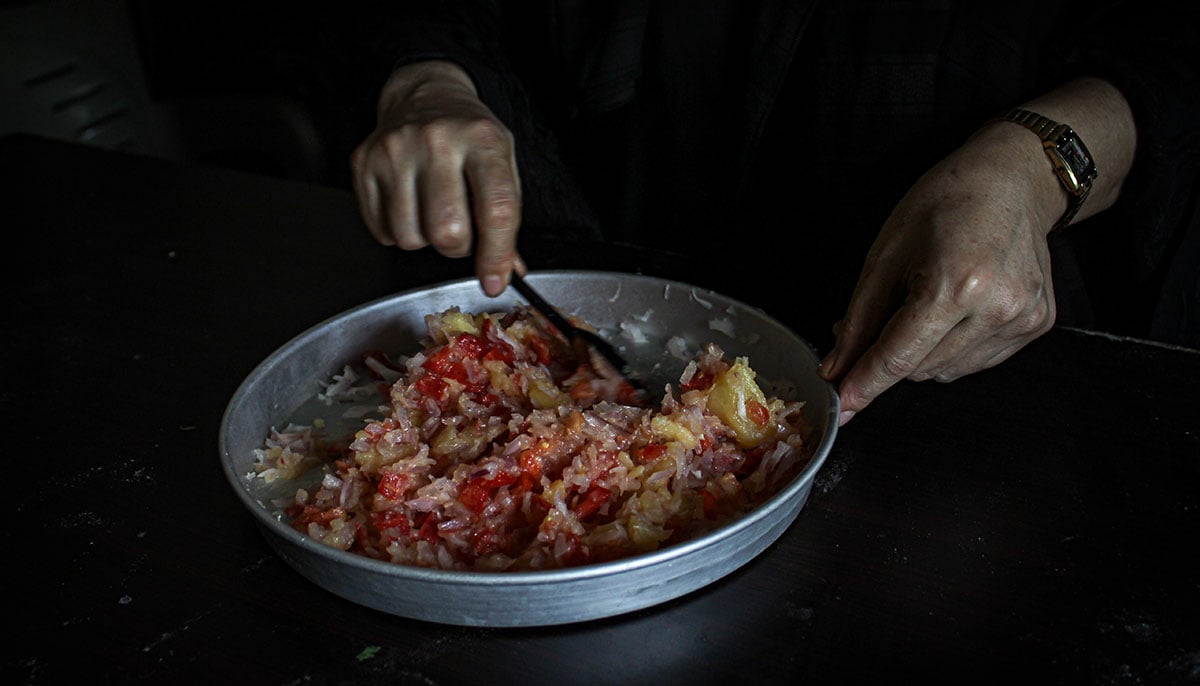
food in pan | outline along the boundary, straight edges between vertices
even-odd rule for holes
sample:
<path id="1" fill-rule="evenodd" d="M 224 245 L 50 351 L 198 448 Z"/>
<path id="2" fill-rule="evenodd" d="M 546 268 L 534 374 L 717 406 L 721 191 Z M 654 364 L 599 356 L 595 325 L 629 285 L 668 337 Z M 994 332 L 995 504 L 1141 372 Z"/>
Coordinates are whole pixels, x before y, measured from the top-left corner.
<path id="1" fill-rule="evenodd" d="M 704 344 L 659 401 L 649 402 L 624 380 L 607 376 L 580 357 L 536 312 L 520 307 L 508 312 L 468 313 L 455 308 L 425 316 L 427 335 L 420 351 L 394 359 L 374 352 L 363 363 L 387 392 L 387 403 L 350 438 L 322 437 L 319 424 L 272 430 L 256 461 L 257 479 L 291 479 L 318 465 L 324 474 L 315 487 L 301 488 L 280 509 L 294 528 L 330 546 L 395 563 L 452 570 L 521 571 L 561 568 L 624 558 L 692 539 L 727 523 L 766 500 L 804 466 L 811 454 L 805 441 L 810 432 L 798 401 L 766 396 L 746 358 L 729 359 L 716 344 Z M 326 398 L 345 397 L 361 387 L 349 368 L 325 389 Z"/>

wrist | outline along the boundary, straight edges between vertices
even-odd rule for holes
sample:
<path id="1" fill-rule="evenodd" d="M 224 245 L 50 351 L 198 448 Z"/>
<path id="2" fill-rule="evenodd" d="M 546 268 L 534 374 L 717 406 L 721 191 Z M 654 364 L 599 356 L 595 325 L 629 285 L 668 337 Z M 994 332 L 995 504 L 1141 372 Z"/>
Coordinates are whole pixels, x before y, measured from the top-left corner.
<path id="1" fill-rule="evenodd" d="M 1080 136 L 1069 126 L 1032 111 L 1021 108 L 1013 108 L 995 119 L 1021 126 L 1035 134 L 1040 142 L 1048 162 L 1066 195 L 1068 205 L 1066 210 L 1054 224 L 1052 231 L 1069 225 L 1080 209 L 1092 190 L 1093 183 L 1098 174 L 1094 159 Z"/>
<path id="2" fill-rule="evenodd" d="M 474 83 L 464 69 L 456 63 L 444 60 L 426 60 L 405 65 L 394 70 L 382 89 L 380 100 L 380 113 L 384 112 L 394 104 L 431 92 L 447 93 L 478 98 Z"/>
<path id="3" fill-rule="evenodd" d="M 1022 199 L 1023 208 L 1030 213 L 1032 220 L 1043 234 L 1049 234 L 1069 207 L 1069 197 L 1048 159 L 1040 140 L 1036 134 L 1025 127 L 1002 121 L 992 121 L 983 125 L 971 138 L 975 154 L 991 162 L 993 173 L 1014 185 L 1016 196 Z"/>

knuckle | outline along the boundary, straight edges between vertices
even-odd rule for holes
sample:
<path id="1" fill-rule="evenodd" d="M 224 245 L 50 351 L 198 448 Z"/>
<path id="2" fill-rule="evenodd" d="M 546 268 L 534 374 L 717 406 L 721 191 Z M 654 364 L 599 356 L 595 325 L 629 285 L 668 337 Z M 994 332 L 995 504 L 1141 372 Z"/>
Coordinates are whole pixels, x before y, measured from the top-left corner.
<path id="1" fill-rule="evenodd" d="M 505 232 L 514 231 L 519 222 L 521 213 L 519 202 L 513 194 L 505 192 L 492 194 L 485 203 L 484 224 L 486 229 L 493 232 Z"/>
<path id="2" fill-rule="evenodd" d="M 939 372 L 932 377 L 939 383 L 948 383 L 956 380 L 962 376 L 962 373 L 954 369 L 947 369 Z"/>
<path id="3" fill-rule="evenodd" d="M 479 116 L 468 121 L 465 128 L 468 138 L 477 145 L 487 149 L 507 150 L 512 148 L 512 137 L 510 132 L 499 122 L 492 118 L 484 116 Z"/>
<path id="4" fill-rule="evenodd" d="M 895 378 L 906 378 L 916 370 L 916 364 L 909 358 L 897 355 L 887 355 L 881 358 L 881 364 L 884 371 L 888 376 Z"/>
<path id="5" fill-rule="evenodd" d="M 378 138 L 378 146 L 383 152 L 386 159 L 394 163 L 406 158 L 410 153 L 411 146 L 407 135 L 400 131 L 393 130 L 388 132 Z"/>
<path id="6" fill-rule="evenodd" d="M 443 120 L 435 120 L 422 125 L 417 135 L 422 147 L 435 157 L 445 156 L 451 154 L 456 146 L 459 136 L 455 126 L 450 122 Z"/>
<path id="7" fill-rule="evenodd" d="M 429 239 L 431 243 L 440 248 L 452 248 L 461 245 L 465 237 L 465 233 L 460 222 L 455 220 L 439 222 L 430 233 Z"/>
<path id="8" fill-rule="evenodd" d="M 950 276 L 947 287 L 947 294 L 950 300 L 958 307 L 964 309 L 974 309 L 987 298 L 994 290 L 996 285 L 992 276 L 987 270 L 976 267 L 960 271 Z"/>
<path id="9" fill-rule="evenodd" d="M 1036 315 L 1036 308 L 1031 308 L 1031 303 L 1017 294 L 1007 289 L 1000 289 L 994 295 L 985 313 L 985 319 L 994 325 L 1002 325 L 1012 323 L 1020 327 L 1019 321 Z"/>
<path id="10" fill-rule="evenodd" d="M 438 251 L 448 255 L 460 255 L 469 250 L 470 242 L 470 236 L 463 223 L 455 221 L 440 224 L 429 236 L 429 241 Z"/>
<path id="11" fill-rule="evenodd" d="M 996 294 L 986 313 L 986 318 L 994 327 L 1005 326 L 1016 335 L 1044 334 L 1053 325 L 1055 317 L 1053 303 L 1044 290 L 1020 291 L 1005 289 Z"/>
<path id="12" fill-rule="evenodd" d="M 1034 308 L 1011 319 L 1014 332 L 1019 335 L 1039 335 L 1046 332 L 1052 325 L 1054 320 L 1048 308 L 1043 305 Z"/>

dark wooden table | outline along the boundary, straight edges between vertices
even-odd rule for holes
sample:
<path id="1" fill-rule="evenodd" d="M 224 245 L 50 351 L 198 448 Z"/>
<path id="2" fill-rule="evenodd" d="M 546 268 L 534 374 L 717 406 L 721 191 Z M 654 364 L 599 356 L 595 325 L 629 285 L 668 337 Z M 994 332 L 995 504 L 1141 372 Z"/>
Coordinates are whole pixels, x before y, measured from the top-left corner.
<path id="1" fill-rule="evenodd" d="M 508 684 L 871 682 L 1175 684 L 1200 679 L 1200 578 L 1193 558 L 1200 539 L 1200 353 L 1056 328 L 1003 365 L 949 385 L 901 383 L 843 430 L 800 517 L 773 547 L 731 576 L 677 601 L 622 617 L 569 626 L 507 630 L 443 626 L 398 618 L 345 601 L 304 579 L 273 554 L 221 473 L 216 439 L 224 407 L 242 379 L 273 350 L 314 323 L 379 296 L 469 274 L 470 262 L 380 248 L 363 229 L 352 196 L 341 190 L 106 152 L 33 138 L 11 137 L 0 142 L 5 250 L 2 414 L 7 430 L 4 536 L 6 584 L 4 683 Z M 726 292 L 737 285 L 682 260 L 612 246 L 546 246 L 525 250 L 532 268 L 617 268 L 685 280 Z M 807 325 L 778 288 L 755 304 L 803 331 Z"/>

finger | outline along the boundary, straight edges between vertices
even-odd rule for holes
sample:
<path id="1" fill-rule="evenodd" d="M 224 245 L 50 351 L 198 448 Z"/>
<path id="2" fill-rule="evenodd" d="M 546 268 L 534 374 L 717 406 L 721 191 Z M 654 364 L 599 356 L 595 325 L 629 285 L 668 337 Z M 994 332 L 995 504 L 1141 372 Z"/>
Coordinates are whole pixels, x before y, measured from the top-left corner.
<path id="1" fill-rule="evenodd" d="M 1004 329 L 984 339 L 956 345 L 958 354 L 946 353 L 935 358 L 936 351 L 928 356 L 921 369 L 911 377 L 915 380 L 933 379 L 941 382 L 948 382 L 994 366 L 1010 357 L 1041 334 L 1041 330 L 1031 333 L 1025 333 L 1023 329 L 1018 329 L 1021 333 L 1015 335 L 1012 329 Z"/>
<path id="2" fill-rule="evenodd" d="M 918 369 L 928 354 L 962 318 L 956 315 L 941 315 L 923 302 L 910 301 L 897 310 L 876 341 L 857 360 L 842 380 L 839 389 L 843 414 L 859 412 L 886 390 Z"/>
<path id="3" fill-rule="evenodd" d="M 986 368 L 1007 357 L 1048 330 L 1053 323 L 1054 315 L 1053 298 L 1037 293 L 1032 299 L 1002 297 L 994 299 L 982 311 L 968 316 L 952 329 L 926 358 L 919 369 L 910 377 L 915 380 L 936 379 L 940 381 L 950 381 Z"/>
<path id="4" fill-rule="evenodd" d="M 978 324 L 979 317 L 967 317 L 954 326 L 945 336 L 925 357 L 918 366 L 908 377 L 915 381 L 923 381 L 931 379 L 951 380 L 961 377 L 967 373 L 974 360 L 990 358 L 1006 345 L 1006 341 Z"/>
<path id="5" fill-rule="evenodd" d="M 428 245 L 420 231 L 420 223 L 417 219 L 413 171 L 391 160 L 406 160 L 402 150 L 398 150 L 395 137 L 387 139 L 392 145 L 379 148 L 368 148 L 366 144 L 356 149 L 352 155 L 354 187 L 359 199 L 359 206 L 364 222 L 374 237 L 384 245 L 397 245 L 408 250 L 418 249 Z M 388 148 L 392 149 L 392 153 L 380 152 Z"/>
<path id="6" fill-rule="evenodd" d="M 395 241 L 386 228 L 382 215 L 382 207 L 378 180 L 371 170 L 368 163 L 369 151 L 368 144 L 364 143 L 354 149 L 350 157 L 351 174 L 353 186 L 358 202 L 359 210 L 365 225 L 376 240 L 385 245 L 394 245 Z"/>
<path id="7" fill-rule="evenodd" d="M 1025 340 L 1014 340 L 1002 341 L 998 339 L 980 346 L 959 358 L 949 361 L 940 367 L 930 370 L 930 374 L 914 375 L 913 380 L 925 380 L 932 379 L 942 383 L 954 381 L 965 376 L 996 366 L 1013 355 L 1029 342 Z"/>
<path id="8" fill-rule="evenodd" d="M 846 317 L 834 324 L 833 330 L 836 337 L 834 347 L 819 366 L 819 373 L 826 379 L 837 379 L 850 369 L 868 347 L 871 341 L 884 325 L 887 319 L 887 313 L 895 306 L 896 294 L 893 284 L 897 283 L 898 275 L 881 260 L 869 258 L 847 307 Z"/>
<path id="9" fill-rule="evenodd" d="M 1004 347 L 991 357 L 982 363 L 975 371 L 990 368 L 998 365 L 1008 359 L 1028 344 L 1030 340 L 1017 340 Z"/>
<path id="10" fill-rule="evenodd" d="M 419 204 L 419 215 L 424 238 L 440 253 L 448 257 L 462 257 L 470 254 L 472 240 L 467 188 L 460 159 L 449 156 L 437 159 L 418 175 L 416 192 Z"/>
<path id="11" fill-rule="evenodd" d="M 491 296 L 499 295 L 507 285 L 509 275 L 516 265 L 516 242 L 521 213 L 520 185 L 515 163 L 511 156 L 486 155 L 469 161 L 466 167 L 467 179 L 470 187 L 477 235 L 476 260 L 476 271 L 485 292 Z"/>
<path id="12" fill-rule="evenodd" d="M 354 188 L 357 196 L 361 216 L 369 231 L 376 240 L 384 245 L 395 245 L 395 241 L 385 226 L 385 222 L 382 219 L 382 210 L 378 183 L 374 176 L 357 174 L 354 175 Z"/>
<path id="13" fill-rule="evenodd" d="M 415 174 L 405 173 L 396 178 L 392 183 L 386 183 L 386 179 L 377 182 L 384 231 L 391 236 L 397 246 L 405 250 L 415 250 L 423 248 L 429 243 L 422 231 L 422 224 L 419 214 Z"/>

